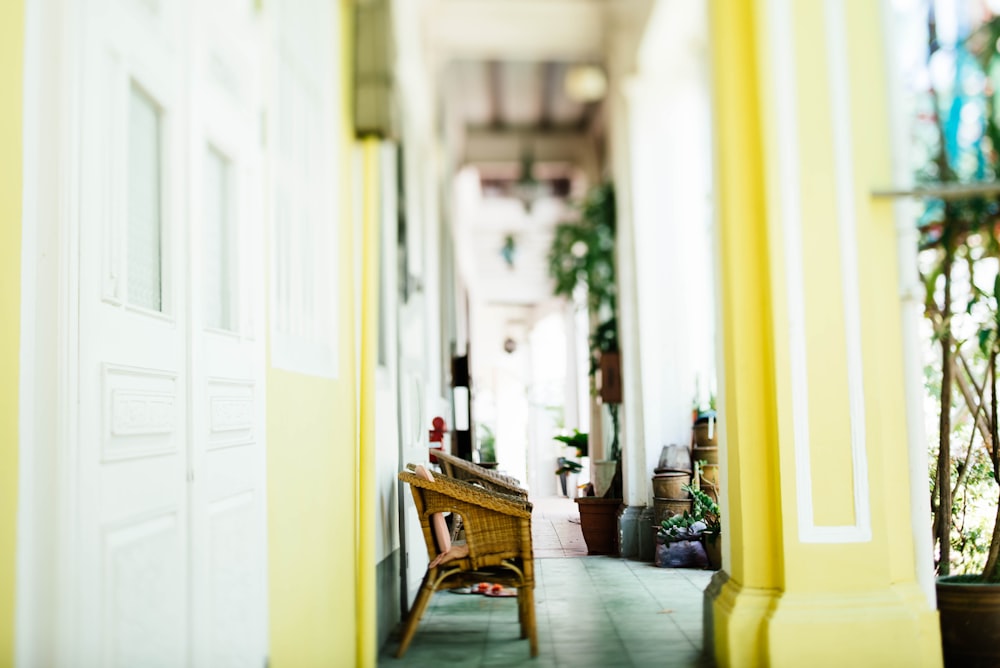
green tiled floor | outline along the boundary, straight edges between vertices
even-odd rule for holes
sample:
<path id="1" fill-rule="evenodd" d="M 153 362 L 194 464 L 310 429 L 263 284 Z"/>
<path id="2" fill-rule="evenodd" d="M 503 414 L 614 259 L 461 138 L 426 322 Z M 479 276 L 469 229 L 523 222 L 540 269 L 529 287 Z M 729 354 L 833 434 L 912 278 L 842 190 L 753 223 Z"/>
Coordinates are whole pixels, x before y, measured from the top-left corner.
<path id="1" fill-rule="evenodd" d="M 536 609 L 540 654 L 533 661 L 529 656 L 528 640 L 520 640 L 515 599 L 492 598 L 479 595 L 458 595 L 443 591 L 433 597 L 404 659 L 392 658 L 398 643 L 392 639 L 383 650 L 378 664 L 387 668 L 458 666 L 480 667 L 527 666 L 538 668 L 602 668 L 610 666 L 663 667 L 707 666 L 701 652 L 702 593 L 713 573 L 706 571 L 656 568 L 650 563 L 596 556 L 588 557 L 536 559 Z"/>

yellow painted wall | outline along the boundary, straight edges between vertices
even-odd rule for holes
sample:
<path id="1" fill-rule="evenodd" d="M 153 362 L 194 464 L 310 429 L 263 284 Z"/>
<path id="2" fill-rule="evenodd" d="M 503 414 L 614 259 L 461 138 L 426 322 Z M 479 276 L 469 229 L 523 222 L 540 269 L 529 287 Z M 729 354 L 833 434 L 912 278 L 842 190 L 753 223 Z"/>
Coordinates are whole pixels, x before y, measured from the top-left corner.
<path id="1" fill-rule="evenodd" d="M 0 105 L 0 324 L 0 455 L 0 666 L 11 665 L 13 661 L 16 542 L 16 519 L 18 484 L 18 428 L 21 237 L 22 137 L 22 76 L 24 33 L 24 0 L 4 0 L 0 5 L 0 89 L 3 101 Z"/>
<path id="2" fill-rule="evenodd" d="M 351 187 L 353 136 L 351 109 L 353 17 L 350 0 L 341 0 L 341 59 L 344 100 L 340 138 L 342 180 L 339 185 L 338 238 L 339 376 L 333 380 L 305 376 L 269 367 L 267 375 L 270 658 L 274 668 L 296 668 L 375 665 L 374 564 L 364 547 L 374 527 L 363 519 L 366 507 L 360 501 L 367 486 L 359 455 L 360 419 L 369 419 L 369 413 L 359 414 L 359 390 L 354 318 L 357 295 L 355 246 Z M 370 313 L 371 292 L 363 292 L 362 314 Z M 362 377 L 371 370 L 362 365 Z"/>

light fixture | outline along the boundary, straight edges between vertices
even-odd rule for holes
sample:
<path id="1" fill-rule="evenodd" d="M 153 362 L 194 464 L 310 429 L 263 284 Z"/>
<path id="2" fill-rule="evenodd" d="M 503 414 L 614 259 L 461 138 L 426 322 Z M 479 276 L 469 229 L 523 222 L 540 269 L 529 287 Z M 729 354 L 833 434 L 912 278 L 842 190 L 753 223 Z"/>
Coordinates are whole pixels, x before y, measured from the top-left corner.
<path id="1" fill-rule="evenodd" d="M 522 204 L 526 213 L 530 214 L 533 205 L 537 200 L 550 194 L 549 186 L 544 182 L 536 180 L 534 173 L 534 162 L 532 153 L 529 148 L 522 152 L 520 174 L 518 179 L 513 186 L 513 194 Z"/>
<path id="2" fill-rule="evenodd" d="M 596 65 L 588 64 L 580 64 L 569 67 L 566 72 L 564 80 L 564 91 L 571 100 L 582 103 L 591 103 L 599 101 L 604 98 L 607 92 L 608 84 L 607 78 L 602 68 Z"/>
<path id="3" fill-rule="evenodd" d="M 508 336 L 504 341 L 503 346 L 504 351 L 509 354 L 513 353 L 516 349 L 517 345 L 514 339 Z"/>

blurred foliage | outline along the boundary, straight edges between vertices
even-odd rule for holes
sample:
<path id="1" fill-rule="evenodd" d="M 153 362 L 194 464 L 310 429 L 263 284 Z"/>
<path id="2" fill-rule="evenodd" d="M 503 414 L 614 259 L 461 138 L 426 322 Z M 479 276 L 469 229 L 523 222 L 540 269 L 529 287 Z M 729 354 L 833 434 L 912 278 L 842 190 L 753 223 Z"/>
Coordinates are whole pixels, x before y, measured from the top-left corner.
<path id="1" fill-rule="evenodd" d="M 557 441 L 561 442 L 571 447 L 576 448 L 578 457 L 583 457 L 588 456 L 588 434 L 585 432 L 581 432 L 577 429 L 574 429 L 574 433 L 570 435 L 557 435 L 552 438 Z"/>
<path id="2" fill-rule="evenodd" d="M 606 311 L 614 315 L 616 311 L 615 250 L 616 219 L 614 190 L 611 183 L 604 183 L 593 188 L 589 191 L 580 206 L 580 215 L 577 221 L 560 223 L 556 228 L 548 257 L 549 275 L 554 279 L 554 294 L 571 300 L 578 284 L 583 283 L 587 289 L 587 302 L 589 311 L 597 316 Z"/>
<path id="3" fill-rule="evenodd" d="M 925 367 L 925 387 L 935 406 L 929 412 L 937 427 L 934 441 L 929 443 L 930 464 L 929 477 L 940 573 L 996 571 L 1000 537 L 991 535 L 997 518 L 1000 469 L 996 448 L 998 419 L 996 370 L 1000 347 L 1000 278 L 997 273 L 1000 266 L 1000 201 L 995 194 L 948 199 L 928 199 L 918 222 L 920 233 L 920 271 L 925 290 L 925 314 L 930 325 L 928 338 L 939 351 Z M 993 182 L 1000 171 L 1000 96 L 1000 57 L 996 47 L 1000 38 L 1000 21 L 995 16 L 953 45 L 939 42 L 933 19 L 928 21 L 928 67 L 930 87 L 918 102 L 914 137 L 924 160 L 914 172 L 920 184 Z M 950 493 L 952 499 L 942 507 L 942 491 Z M 947 533 L 941 523 L 948 522 Z"/>

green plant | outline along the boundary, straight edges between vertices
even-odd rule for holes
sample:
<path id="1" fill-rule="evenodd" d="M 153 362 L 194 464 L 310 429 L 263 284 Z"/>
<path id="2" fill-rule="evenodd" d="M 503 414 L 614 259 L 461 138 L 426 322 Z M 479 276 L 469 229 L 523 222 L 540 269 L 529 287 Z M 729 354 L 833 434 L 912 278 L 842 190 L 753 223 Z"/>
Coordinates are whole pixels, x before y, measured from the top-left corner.
<path id="1" fill-rule="evenodd" d="M 588 434 L 585 432 L 581 432 L 577 429 L 574 429 L 574 433 L 570 435 L 557 435 L 552 438 L 567 445 L 576 448 L 578 457 L 583 457 L 588 456 Z"/>
<path id="2" fill-rule="evenodd" d="M 582 284 L 586 287 L 588 312 L 595 318 L 601 318 L 589 337 L 591 357 L 590 370 L 591 378 L 597 372 L 600 352 L 618 351 L 615 252 L 616 215 L 614 190 L 610 182 L 591 188 L 580 207 L 579 220 L 558 224 L 548 255 L 549 274 L 553 279 L 553 294 L 572 300 L 577 287 Z"/>
<path id="3" fill-rule="evenodd" d="M 615 261 L 616 217 L 615 193 L 612 183 L 604 183 L 590 189 L 580 206 L 579 220 L 559 224 L 556 228 L 548 258 L 549 275 L 553 280 L 553 294 L 572 300 L 579 286 L 584 285 L 587 294 L 586 303 L 593 330 L 589 335 L 591 392 L 596 395 L 596 377 L 602 353 L 619 351 L 617 324 L 617 294 Z M 617 406 L 609 404 L 612 419 L 613 435 L 611 447 L 612 459 L 619 459 L 618 419 Z"/>
<path id="4" fill-rule="evenodd" d="M 582 470 L 582 465 L 575 461 L 563 458 L 559 458 L 563 463 L 556 469 L 555 474 L 560 475 L 564 473 L 580 473 Z"/>
<path id="5" fill-rule="evenodd" d="M 686 484 L 682 489 L 692 495 L 692 509 L 672 516 L 662 521 L 658 534 L 662 539 L 673 540 L 680 538 L 695 538 L 703 534 L 711 534 L 718 535 L 721 531 L 720 511 L 716 503 L 705 493 Z"/>
<path id="6" fill-rule="evenodd" d="M 597 315 L 605 306 L 613 315 L 616 310 L 615 256 L 615 200 L 613 186 L 608 182 L 591 189 L 581 204 L 579 221 L 561 223 L 556 228 L 548 259 L 550 276 L 554 279 L 554 295 L 572 299 L 578 284 L 583 283 L 587 288 L 588 311 Z"/>
<path id="7" fill-rule="evenodd" d="M 478 428 L 480 432 L 480 441 L 479 446 L 480 462 L 496 462 L 495 447 L 495 435 L 490 427 L 484 424 L 479 424 Z"/>

